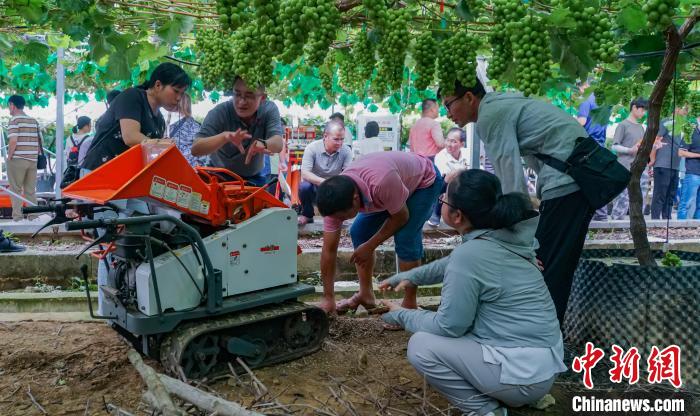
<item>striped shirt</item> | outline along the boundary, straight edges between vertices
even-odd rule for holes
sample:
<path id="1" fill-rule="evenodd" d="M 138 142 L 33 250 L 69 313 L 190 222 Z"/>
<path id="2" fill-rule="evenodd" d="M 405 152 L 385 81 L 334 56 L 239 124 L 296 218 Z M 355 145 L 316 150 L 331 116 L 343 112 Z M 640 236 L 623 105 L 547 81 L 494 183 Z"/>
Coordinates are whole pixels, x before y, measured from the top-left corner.
<path id="1" fill-rule="evenodd" d="M 8 140 L 16 139 L 16 144 L 13 159 L 23 159 L 36 162 L 39 151 L 39 142 L 41 135 L 37 121 L 29 116 L 23 115 L 19 115 L 11 118 L 8 127 Z"/>

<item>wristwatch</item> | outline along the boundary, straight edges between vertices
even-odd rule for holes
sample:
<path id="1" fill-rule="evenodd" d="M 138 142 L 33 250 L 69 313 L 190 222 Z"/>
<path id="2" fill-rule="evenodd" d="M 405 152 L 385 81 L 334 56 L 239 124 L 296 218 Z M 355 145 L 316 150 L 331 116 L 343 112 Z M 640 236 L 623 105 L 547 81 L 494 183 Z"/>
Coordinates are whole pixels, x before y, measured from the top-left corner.
<path id="1" fill-rule="evenodd" d="M 268 150 L 268 146 L 266 141 L 261 139 L 254 139 L 257 141 L 261 142 L 266 150 L 267 148 Z"/>

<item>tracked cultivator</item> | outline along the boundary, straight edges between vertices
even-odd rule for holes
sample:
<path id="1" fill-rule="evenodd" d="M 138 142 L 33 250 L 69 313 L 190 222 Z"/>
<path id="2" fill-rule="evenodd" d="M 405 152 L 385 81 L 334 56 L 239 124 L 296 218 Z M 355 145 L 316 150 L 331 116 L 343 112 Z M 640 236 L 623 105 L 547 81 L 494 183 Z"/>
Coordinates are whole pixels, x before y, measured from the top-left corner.
<path id="1" fill-rule="evenodd" d="M 109 320 L 116 329 L 134 341 L 143 353 L 160 360 L 170 373 L 198 379 L 228 369 L 227 362 L 236 365 L 238 357 L 254 368 L 297 358 L 318 350 L 328 331 L 328 322 L 324 311 L 297 301 L 299 297 L 313 292 L 313 287 L 298 283 L 296 271 L 297 241 L 296 213 L 259 187 L 248 186 L 242 179 L 230 171 L 214 168 L 191 168 L 175 146 L 150 143 L 134 147 L 64 189 L 64 198 L 47 207 L 29 208 L 30 212 L 49 211 L 56 213 L 52 224 L 65 222 L 67 230 L 83 230 L 92 242 L 85 248 L 100 247 L 94 254 L 107 270 L 106 281 L 99 281 L 99 311 L 92 316 Z M 130 211 L 137 201 L 141 206 L 136 212 Z M 66 213 L 72 211 L 80 216 L 76 220 Z M 87 288 L 87 267 L 82 268 Z"/>

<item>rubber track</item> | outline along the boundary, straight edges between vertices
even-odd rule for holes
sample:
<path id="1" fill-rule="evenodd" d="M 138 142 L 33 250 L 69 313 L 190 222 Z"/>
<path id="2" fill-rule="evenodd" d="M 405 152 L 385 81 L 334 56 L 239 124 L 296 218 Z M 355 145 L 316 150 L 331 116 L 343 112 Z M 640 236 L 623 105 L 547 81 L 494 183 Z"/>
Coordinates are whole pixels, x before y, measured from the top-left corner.
<path id="1" fill-rule="evenodd" d="M 181 374 L 180 361 L 183 353 L 189 343 L 197 337 L 206 333 L 236 327 L 266 320 L 279 318 L 296 313 L 319 309 L 300 302 L 286 302 L 282 304 L 277 304 L 255 308 L 247 311 L 237 312 L 233 314 L 185 324 L 180 326 L 164 338 L 160 346 L 160 358 L 165 371 L 178 378 Z M 260 367 L 294 359 L 307 355 L 320 349 L 324 335 L 317 344 L 309 345 L 304 348 L 285 354 L 273 356 L 255 367 Z M 217 374 L 216 369 L 213 374 L 209 374 L 208 376 Z M 326 321 L 326 331 L 328 326 Z"/>

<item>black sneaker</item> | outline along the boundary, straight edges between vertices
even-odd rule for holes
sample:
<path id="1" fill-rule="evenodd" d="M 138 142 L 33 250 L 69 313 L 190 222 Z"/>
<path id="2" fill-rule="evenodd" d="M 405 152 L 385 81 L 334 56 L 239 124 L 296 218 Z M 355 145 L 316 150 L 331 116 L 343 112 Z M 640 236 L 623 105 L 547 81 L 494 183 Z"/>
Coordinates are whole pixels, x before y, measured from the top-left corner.
<path id="1" fill-rule="evenodd" d="M 17 252 L 21 252 L 27 249 L 23 246 L 16 244 L 10 239 L 4 236 L 3 230 L 0 230 L 0 253 Z"/>

